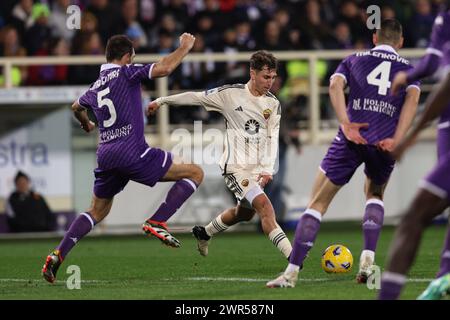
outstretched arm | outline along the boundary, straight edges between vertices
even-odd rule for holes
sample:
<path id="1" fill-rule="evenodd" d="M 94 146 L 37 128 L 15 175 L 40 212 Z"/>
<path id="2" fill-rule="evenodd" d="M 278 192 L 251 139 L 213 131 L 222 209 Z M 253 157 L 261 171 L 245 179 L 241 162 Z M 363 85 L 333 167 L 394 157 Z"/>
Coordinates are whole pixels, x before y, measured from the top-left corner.
<path id="1" fill-rule="evenodd" d="M 194 44 L 195 40 L 194 36 L 188 33 L 183 33 L 180 37 L 180 44 L 178 48 L 170 54 L 162 58 L 162 59 L 155 63 L 151 71 L 151 78 L 155 78 L 162 77 L 166 76 L 172 73 L 175 68 L 180 64 L 183 59 L 189 52 L 192 48 Z"/>
<path id="2" fill-rule="evenodd" d="M 420 61 L 416 68 L 411 69 L 407 72 L 403 71 L 397 73 L 392 83 L 391 94 L 396 95 L 400 90 L 400 88 L 405 86 L 416 81 L 431 75 L 438 69 L 441 60 L 441 56 L 435 53 L 427 53 Z"/>
<path id="3" fill-rule="evenodd" d="M 224 109 L 223 96 L 223 92 L 217 88 L 215 89 L 209 90 L 201 92 L 186 92 L 174 95 L 163 97 L 158 98 L 149 104 L 147 108 L 147 113 L 151 115 L 154 114 L 159 107 L 166 104 L 175 106 L 184 105 L 190 105 L 203 106 L 208 111 L 216 111 L 220 112 Z"/>
<path id="4" fill-rule="evenodd" d="M 85 108 L 81 106 L 78 102 L 74 102 L 72 106 L 72 110 L 75 117 L 79 122 L 82 129 L 87 132 L 89 133 L 90 132 L 95 128 L 95 124 L 91 121 L 90 120 L 87 114 L 87 112 Z"/>

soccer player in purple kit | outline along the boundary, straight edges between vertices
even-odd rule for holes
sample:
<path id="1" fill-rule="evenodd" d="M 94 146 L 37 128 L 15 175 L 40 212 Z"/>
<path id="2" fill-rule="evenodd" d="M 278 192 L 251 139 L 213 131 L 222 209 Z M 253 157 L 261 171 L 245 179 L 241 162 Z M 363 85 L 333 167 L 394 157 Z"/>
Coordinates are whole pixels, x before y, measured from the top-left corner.
<path id="1" fill-rule="evenodd" d="M 416 67 L 406 72 L 399 72 L 394 79 L 392 86 L 392 93 L 395 94 L 402 87 L 418 79 L 427 77 L 435 73 L 440 66 L 444 68 L 444 74 L 450 72 L 450 10 L 440 13 L 436 18 L 433 27 L 430 44 L 426 51 L 427 54 L 421 59 Z M 419 298 L 424 299 L 438 297 L 442 288 L 441 285 L 442 280 L 450 285 L 450 279 L 445 280 L 444 276 L 450 274 L 450 229 L 449 227 L 442 251 L 440 269 L 436 275 L 437 279 L 430 284 L 430 285 Z M 450 101 L 447 106 L 441 113 L 437 129 L 437 145 L 438 161 L 444 161 L 447 155 L 450 151 Z M 400 292 L 401 285 L 404 281 L 404 276 L 392 277 L 390 272 L 386 272 L 383 277 L 387 287 L 383 292 L 382 298 L 397 298 Z M 434 187 L 430 187 L 427 181 L 421 186 L 432 193 L 436 191 Z M 389 295 L 386 293 L 390 287 L 400 288 L 395 294 Z M 389 283 L 396 281 L 394 279 L 398 280 L 395 285 Z"/>
<path id="2" fill-rule="evenodd" d="M 106 64 L 101 65 L 99 79 L 72 105 L 72 109 L 83 130 L 89 133 L 95 128 L 95 124 L 88 118 L 86 108 L 90 108 L 94 113 L 98 121 L 99 133 L 99 143 L 97 151 L 97 159 L 98 167 L 94 170 L 95 178 L 92 203 L 90 209 L 80 214 L 72 224 L 57 248 L 47 256 L 42 272 L 44 279 L 52 283 L 55 281 L 57 270 L 73 246 L 93 229 L 95 225 L 104 219 L 110 211 L 114 196 L 123 190 L 129 179 L 152 187 L 159 181 L 175 181 L 165 200 L 156 211 L 143 225 L 143 230 L 147 235 L 156 237 L 168 246 L 180 247 L 179 241 L 168 232 L 166 222 L 193 193 L 202 181 L 203 173 L 201 168 L 193 164 L 173 163 L 172 153 L 150 146 L 145 142 L 140 83 L 144 80 L 167 76 L 177 67 L 193 46 L 195 39 L 191 34 L 185 33 L 180 36 L 179 47 L 156 63 L 144 65 L 138 64 L 131 64 L 135 54 L 132 43 L 126 36 L 118 35 L 109 38 L 106 48 Z"/>
<path id="3" fill-rule="evenodd" d="M 450 150 L 446 155 L 441 157 L 435 166 L 423 181 L 415 197 L 412 201 L 395 233 L 388 257 L 387 267 L 381 278 L 381 289 L 379 293 L 379 299 L 386 300 L 392 300 L 398 298 L 406 280 L 405 276 L 413 262 L 420 243 L 422 234 L 427 225 L 446 208 L 450 205 Z M 393 154 L 397 159 L 414 143 L 421 130 L 427 126 L 430 122 L 441 114 L 446 112 L 446 108 L 450 102 L 450 73 L 437 90 L 431 95 L 426 104 L 425 110 L 417 124 L 404 140 L 394 149 Z M 443 298 L 446 294 L 450 294 L 450 271 L 441 268 L 442 276 L 432 281 L 430 285 L 417 299 L 423 300 L 435 300 Z"/>
<path id="4" fill-rule="evenodd" d="M 426 52 L 427 54 L 421 59 L 416 67 L 407 72 L 401 72 L 397 74 L 393 82 L 392 91 L 395 94 L 399 88 L 418 79 L 427 77 L 433 75 L 441 66 L 444 70 L 444 74 L 450 72 L 450 10 L 439 13 L 435 20 L 431 36 L 430 44 Z M 444 158 L 446 154 L 450 151 L 450 102 L 446 109 L 441 113 L 437 129 L 437 151 L 439 161 Z M 440 269 L 436 277 L 438 278 L 450 272 L 450 227 L 444 242 L 444 245 L 441 256 L 441 260 Z"/>
<path id="5" fill-rule="evenodd" d="M 390 81 L 398 71 L 411 69 L 409 62 L 396 53 L 403 43 L 402 28 L 399 22 L 393 19 L 386 19 L 381 22 L 381 27 L 373 36 L 373 41 L 376 46 L 370 51 L 356 53 L 343 60 L 330 80 L 330 98 L 340 124 L 340 128 L 319 168 L 318 175 L 314 184 L 310 203 L 298 222 L 293 243 L 293 247 L 288 266 L 282 275 L 266 284 L 269 288 L 286 287 L 295 287 L 299 270 L 307 254 L 313 245 L 319 230 L 322 217 L 336 194 L 351 178 L 358 167 L 364 162 L 366 178 L 365 184 L 366 206 L 363 220 L 364 248 L 361 254 L 357 282 L 366 282 L 375 261 L 375 252 L 384 217 L 383 194 L 395 162 L 388 154 L 406 133 L 416 112 L 420 91 L 417 81 L 402 91 L 399 96 L 389 95 Z M 344 90 L 347 84 L 350 88 L 347 109 Z"/>

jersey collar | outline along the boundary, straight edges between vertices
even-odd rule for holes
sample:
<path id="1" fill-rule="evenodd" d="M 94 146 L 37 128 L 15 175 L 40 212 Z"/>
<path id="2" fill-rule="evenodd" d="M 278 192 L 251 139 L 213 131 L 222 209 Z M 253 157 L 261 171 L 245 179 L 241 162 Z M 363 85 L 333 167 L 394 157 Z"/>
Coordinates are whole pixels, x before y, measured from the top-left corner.
<path id="1" fill-rule="evenodd" d="M 397 55 L 398 55 L 397 51 L 391 46 L 390 45 L 382 44 L 383 45 L 379 45 L 373 48 L 372 50 L 378 50 L 391 52 Z"/>
<path id="2" fill-rule="evenodd" d="M 100 72 L 114 68 L 121 68 L 121 66 L 117 64 L 112 63 L 108 63 L 106 64 L 102 64 L 101 67 Z"/>

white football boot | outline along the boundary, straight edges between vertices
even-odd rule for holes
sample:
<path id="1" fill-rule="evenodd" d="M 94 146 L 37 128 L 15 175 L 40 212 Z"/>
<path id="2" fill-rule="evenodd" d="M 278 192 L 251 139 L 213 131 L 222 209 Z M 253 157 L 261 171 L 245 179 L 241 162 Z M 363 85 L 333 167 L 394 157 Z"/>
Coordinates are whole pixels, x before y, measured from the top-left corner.
<path id="1" fill-rule="evenodd" d="M 368 250 L 363 250 L 360 257 L 359 270 L 356 277 L 356 281 L 359 283 L 367 283 L 367 281 L 369 277 L 373 272 L 373 271 L 375 252 Z"/>
<path id="2" fill-rule="evenodd" d="M 298 279 L 298 275 L 299 271 L 292 271 L 294 272 L 286 273 L 286 272 L 282 274 L 278 277 L 277 278 L 266 283 L 266 287 L 271 288 L 294 288 Z"/>

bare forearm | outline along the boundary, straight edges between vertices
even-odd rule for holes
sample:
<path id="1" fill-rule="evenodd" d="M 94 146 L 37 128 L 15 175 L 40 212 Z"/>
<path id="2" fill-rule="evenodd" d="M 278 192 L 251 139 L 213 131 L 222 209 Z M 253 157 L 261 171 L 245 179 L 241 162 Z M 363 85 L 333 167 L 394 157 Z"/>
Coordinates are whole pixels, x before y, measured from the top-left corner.
<path id="1" fill-rule="evenodd" d="M 163 77 L 168 75 L 172 73 L 175 68 L 180 64 L 183 59 L 188 53 L 190 49 L 183 47 L 179 47 L 174 51 L 157 62 L 153 68 L 152 73 L 152 78 Z"/>
<path id="2" fill-rule="evenodd" d="M 88 116 L 86 110 L 82 110 L 84 111 L 75 111 L 73 112 L 75 117 L 79 122 L 82 127 L 84 127 L 88 125 L 90 121 Z"/>
<path id="3" fill-rule="evenodd" d="M 345 124 L 350 122 L 347 114 L 345 100 L 345 96 L 343 88 L 337 87 L 330 87 L 330 88 L 329 92 L 332 105 L 336 113 L 336 115 L 340 124 Z"/>
<path id="4" fill-rule="evenodd" d="M 409 129 L 410 128 L 416 113 L 420 93 L 416 93 L 416 92 L 407 97 L 402 109 L 400 116 L 399 123 L 398 123 L 394 137 L 394 140 L 397 142 L 401 141 L 406 134 Z M 418 91 L 414 89 L 410 89 L 410 90 Z"/>
<path id="5" fill-rule="evenodd" d="M 346 85 L 345 79 L 341 77 L 336 75 L 331 78 L 329 89 L 329 93 L 331 102 L 334 109 L 336 113 L 337 118 L 341 125 L 350 123 L 347 113 L 346 108 L 344 89 L 345 89 Z"/>

